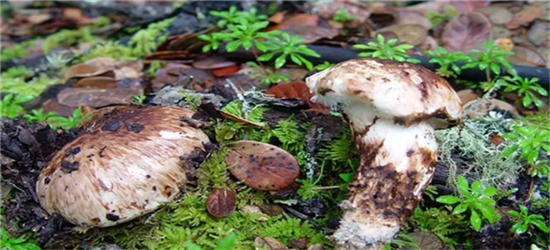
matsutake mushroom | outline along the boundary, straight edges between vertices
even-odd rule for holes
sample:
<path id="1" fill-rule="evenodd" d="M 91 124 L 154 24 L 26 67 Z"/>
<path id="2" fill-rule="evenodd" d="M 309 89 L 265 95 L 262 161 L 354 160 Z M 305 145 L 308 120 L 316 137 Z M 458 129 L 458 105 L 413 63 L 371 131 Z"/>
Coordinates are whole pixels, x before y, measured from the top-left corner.
<path id="1" fill-rule="evenodd" d="M 413 64 L 367 58 L 361 58 L 343 62 L 307 78 L 306 82 L 311 91 L 315 93 L 313 99 L 328 106 L 341 108 L 352 131 L 355 145 L 359 151 L 360 165 L 349 188 L 349 198 L 340 204 L 344 212 L 339 228 L 332 237 L 340 249 L 368 249 L 382 247 L 384 242 L 389 242 L 399 230 L 403 222 L 412 212 L 415 205 L 421 198 L 423 191 L 433 178 L 437 157 L 437 144 L 433 129 L 445 128 L 462 123 L 462 105 L 457 94 L 445 80 L 426 68 Z"/>
<path id="2" fill-rule="evenodd" d="M 161 203 L 171 201 L 186 183 L 187 177 L 179 157 L 195 150 L 204 150 L 204 144 L 209 142 L 208 136 L 199 129 L 180 124 L 183 117 L 191 118 L 194 112 L 188 109 L 170 106 L 157 106 L 147 108 L 121 107 L 105 112 L 99 111 L 93 120 L 88 123 L 86 132 L 62 148 L 42 171 L 37 181 L 36 190 L 41 206 L 48 212 L 62 215 L 65 219 L 84 230 L 91 227 L 108 227 L 125 222 L 157 209 Z"/>

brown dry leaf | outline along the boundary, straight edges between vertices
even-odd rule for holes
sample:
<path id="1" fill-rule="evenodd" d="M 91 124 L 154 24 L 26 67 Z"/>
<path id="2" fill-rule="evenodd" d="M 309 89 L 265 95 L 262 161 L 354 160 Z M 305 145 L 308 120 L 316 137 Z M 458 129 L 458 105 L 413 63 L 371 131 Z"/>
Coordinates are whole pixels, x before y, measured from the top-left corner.
<path id="1" fill-rule="evenodd" d="M 470 102 L 479 98 L 479 95 L 475 93 L 472 89 L 465 89 L 457 92 L 457 93 L 462 104 L 465 104 Z"/>
<path id="2" fill-rule="evenodd" d="M 88 106 L 95 108 L 97 108 L 115 104 L 129 104 L 131 97 L 142 94 L 144 90 L 135 88 L 115 89 L 84 88 L 67 88 L 58 93 L 57 98 L 59 104 L 71 107 Z"/>
<path id="3" fill-rule="evenodd" d="M 512 51 L 515 53 L 514 55 L 509 57 L 508 59 L 511 63 L 516 64 L 528 66 L 546 67 L 546 60 L 535 50 L 531 49 L 521 46 L 515 46 Z"/>
<path id="4" fill-rule="evenodd" d="M 449 22 L 444 28 L 441 39 L 446 49 L 450 52 L 463 51 L 467 52 L 472 49 L 477 48 L 479 49 L 478 43 L 483 43 L 492 39 L 492 30 L 490 21 L 482 14 L 474 12 L 463 14 Z"/>
<path id="5" fill-rule="evenodd" d="M 224 68 L 235 65 L 236 63 L 232 61 L 227 60 L 226 58 L 220 55 L 215 54 L 213 55 L 209 55 L 208 57 L 200 59 L 196 61 L 192 64 L 192 66 L 198 69 L 213 69 Z"/>
<path id="6" fill-rule="evenodd" d="M 274 14 L 270 17 L 267 20 L 273 23 L 280 24 L 282 22 L 283 22 L 285 15 L 287 11 L 280 11 Z"/>
<path id="7" fill-rule="evenodd" d="M 45 101 L 41 106 L 45 113 L 52 112 L 56 112 L 57 117 L 58 116 L 71 116 L 76 108 L 78 107 L 70 107 L 65 105 L 61 105 L 57 100 L 56 98 L 52 98 Z"/>
<path id="8" fill-rule="evenodd" d="M 223 188 L 215 188 L 211 193 L 207 199 L 206 202 L 207 211 L 214 217 L 224 217 L 228 216 L 233 213 L 236 207 L 236 193 L 230 190 Z"/>
<path id="9" fill-rule="evenodd" d="M 481 13 L 485 15 L 490 19 L 493 24 L 495 24 L 499 25 L 508 23 L 513 20 L 513 13 L 507 9 L 503 7 L 502 7 L 488 6 L 490 7 L 479 8 L 481 9 L 476 9 L 475 12 L 477 12 Z"/>
<path id="10" fill-rule="evenodd" d="M 288 239 L 289 243 L 299 248 L 299 249 L 303 249 L 307 248 L 308 243 L 309 245 L 310 240 L 309 238 L 301 237 L 303 238 L 293 239 Z"/>
<path id="11" fill-rule="evenodd" d="M 470 0 L 466 1 L 462 0 L 435 0 L 435 2 L 442 4 L 441 7 L 445 5 L 450 5 L 454 6 L 459 13 L 466 13 L 471 12 L 479 8 L 485 7 L 489 5 L 490 1 L 484 0 Z"/>
<path id="12" fill-rule="evenodd" d="M 255 243 L 255 249 L 258 250 L 276 250 L 289 249 L 286 245 L 271 237 L 256 237 L 254 241 Z"/>
<path id="13" fill-rule="evenodd" d="M 393 25 L 382 29 L 377 31 L 379 33 L 391 32 L 395 34 L 398 38 L 401 43 L 409 44 L 415 46 L 421 45 L 426 38 L 428 34 L 427 30 L 421 25 L 417 24 L 405 24 L 403 25 Z"/>
<path id="14" fill-rule="evenodd" d="M 499 38 L 495 40 L 495 44 L 503 47 L 505 51 L 512 51 L 514 47 L 514 44 L 512 40 L 508 38 Z"/>
<path id="15" fill-rule="evenodd" d="M 430 21 L 423 15 L 415 11 L 407 10 L 401 10 L 399 11 L 398 12 L 398 18 L 396 24 L 406 25 L 409 24 L 417 24 L 423 26 L 425 30 L 430 30 L 432 25 Z"/>
<path id="16" fill-rule="evenodd" d="M 172 63 L 170 62 L 165 65 L 161 68 L 159 70 L 157 75 L 152 81 L 152 83 L 153 91 L 157 91 L 167 84 L 175 84 L 177 81 L 180 74 L 179 71 L 185 69 L 190 69 L 191 67 L 187 65 L 183 64 Z"/>
<path id="17" fill-rule="evenodd" d="M 245 119 L 239 117 L 228 112 L 222 110 L 218 110 L 218 111 L 221 116 L 230 120 L 233 121 L 247 125 L 256 127 L 257 128 L 264 129 L 267 127 L 262 123 L 249 121 Z"/>
<path id="18" fill-rule="evenodd" d="M 305 26 L 314 27 L 318 26 L 319 20 L 319 16 L 311 14 L 296 14 L 285 20 L 279 24 L 264 29 L 265 31 L 278 30 L 285 27 L 290 26 Z"/>
<path id="19" fill-rule="evenodd" d="M 550 22 L 538 21 L 529 29 L 529 30 L 527 35 L 530 41 L 537 46 L 541 46 L 550 47 Z"/>
<path id="20" fill-rule="evenodd" d="M 464 104 L 464 110 L 467 116 L 473 118 L 479 118 L 484 116 L 491 111 L 506 111 L 516 117 L 516 118 L 520 116 L 517 110 L 513 105 L 503 101 L 496 99 L 486 99 L 482 100 L 475 100 L 468 103 Z"/>
<path id="21" fill-rule="evenodd" d="M 284 188 L 293 183 L 300 173 L 300 169 L 296 160 L 290 153 L 276 146 L 265 143 L 254 141 L 244 141 L 238 141 L 232 144 L 225 160 L 230 169 L 230 172 L 238 179 L 243 181 L 248 186 L 258 190 L 270 191 Z"/>
<path id="22" fill-rule="evenodd" d="M 408 234 L 420 248 L 421 249 L 442 249 L 444 245 L 440 238 L 436 235 L 432 233 L 428 232 L 413 232 Z"/>
<path id="23" fill-rule="evenodd" d="M 503 143 L 506 140 L 501 136 L 500 136 L 498 132 L 493 132 L 489 137 L 489 141 L 496 146 L 497 146 Z"/>
<path id="24" fill-rule="evenodd" d="M 331 39 L 340 34 L 336 28 L 328 28 L 317 26 L 286 26 L 280 29 L 280 30 L 287 33 L 292 36 L 297 34 L 301 38 L 307 40 L 303 43 L 308 44 L 313 43 L 323 38 Z"/>
<path id="25" fill-rule="evenodd" d="M 356 17 L 356 19 L 347 21 L 344 23 L 346 27 L 353 28 L 357 28 L 370 17 L 371 11 L 370 7 L 368 5 L 350 1 L 341 0 L 337 0 L 332 2 L 325 4 L 320 8 L 318 12 L 319 16 L 327 19 L 332 20 L 335 14 L 341 9 L 344 8 L 347 15 L 352 15 Z"/>
<path id="26" fill-rule="evenodd" d="M 543 8 L 528 5 L 523 8 L 520 12 L 514 13 L 513 20 L 506 24 L 506 27 L 510 29 L 514 29 L 523 26 L 527 25 L 534 20 L 538 18 L 547 12 L 547 10 Z"/>
<path id="27" fill-rule="evenodd" d="M 90 87 L 93 88 L 103 88 L 101 89 L 117 88 L 118 84 L 118 83 L 114 78 L 105 76 L 98 76 L 94 77 L 89 77 L 81 79 L 73 85 L 75 86 L 73 87 L 82 88 Z"/>
<path id="28" fill-rule="evenodd" d="M 246 205 L 242 207 L 241 206 L 240 210 L 243 214 L 248 215 L 254 214 L 259 215 L 263 216 L 256 219 L 259 221 L 268 221 L 267 215 L 262 212 L 259 207 L 251 205 Z"/>

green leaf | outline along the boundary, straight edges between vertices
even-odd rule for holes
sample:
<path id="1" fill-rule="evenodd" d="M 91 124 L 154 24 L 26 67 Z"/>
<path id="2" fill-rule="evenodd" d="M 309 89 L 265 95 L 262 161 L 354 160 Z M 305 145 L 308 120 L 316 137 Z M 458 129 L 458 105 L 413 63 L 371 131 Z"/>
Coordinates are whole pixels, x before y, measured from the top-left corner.
<path id="1" fill-rule="evenodd" d="M 518 145 L 514 145 L 509 147 L 504 150 L 503 151 L 501 155 L 504 157 L 508 157 L 509 156 L 513 153 L 516 152 L 519 147 Z"/>
<path id="2" fill-rule="evenodd" d="M 352 180 L 354 175 L 353 173 L 346 173 L 342 174 L 339 174 L 339 177 L 347 183 L 351 183 Z"/>
<path id="3" fill-rule="evenodd" d="M 471 186 L 472 192 L 473 193 L 480 195 L 482 192 L 481 187 L 481 183 L 478 181 L 474 181 Z"/>
<path id="4" fill-rule="evenodd" d="M 278 57 L 275 62 L 275 68 L 279 69 L 280 68 L 286 63 L 286 55 L 282 55 Z"/>
<path id="5" fill-rule="evenodd" d="M 514 217 L 517 218 L 521 215 L 516 211 L 508 211 L 508 215 L 509 214 Z"/>
<path id="6" fill-rule="evenodd" d="M 500 73 L 500 66 L 498 64 L 491 62 L 490 65 L 492 71 L 497 75 L 501 74 Z"/>
<path id="7" fill-rule="evenodd" d="M 268 61 L 272 59 L 272 57 L 276 54 L 274 51 L 273 53 L 269 53 L 261 55 L 258 57 L 258 61 Z"/>
<path id="8" fill-rule="evenodd" d="M 200 246 L 189 241 L 188 241 L 184 243 L 184 248 L 186 248 L 186 250 L 203 250 Z"/>
<path id="9" fill-rule="evenodd" d="M 528 223 L 521 223 L 519 227 L 517 228 L 516 232 L 517 234 L 521 234 L 525 233 L 528 229 L 529 225 Z"/>
<path id="10" fill-rule="evenodd" d="M 530 222 L 542 231 L 546 233 L 549 233 L 549 229 L 545 222 L 540 220 L 537 220 Z"/>
<path id="11" fill-rule="evenodd" d="M 456 206 L 452 213 L 453 214 L 460 214 L 464 212 L 468 209 L 468 204 L 458 204 L 460 205 Z"/>
<path id="12" fill-rule="evenodd" d="M 226 49 L 228 52 L 232 52 L 236 51 L 239 46 L 240 46 L 241 42 L 239 41 L 233 41 L 228 43 L 227 42 Z"/>
<path id="13" fill-rule="evenodd" d="M 450 195 L 445 195 L 437 198 L 436 201 L 441 203 L 448 204 L 454 204 L 461 201 L 461 199 L 457 197 Z"/>
<path id="14" fill-rule="evenodd" d="M 470 222 L 472 226 L 473 226 L 476 231 L 479 231 L 481 227 L 481 219 L 476 211 L 472 209 L 471 211 Z"/>
<path id="15" fill-rule="evenodd" d="M 490 197 L 495 195 L 496 193 L 497 195 L 498 190 L 494 187 L 489 187 L 485 189 L 483 193 L 486 196 Z"/>
<path id="16" fill-rule="evenodd" d="M 469 186 L 467 179 L 464 176 L 460 175 L 457 177 L 457 181 L 459 192 L 465 196 L 468 196 L 469 194 L 469 190 L 468 186 Z"/>
<path id="17" fill-rule="evenodd" d="M 524 107 L 526 107 L 530 106 L 530 105 L 532 102 L 531 96 L 528 93 L 527 96 L 526 94 L 522 100 L 522 103 Z"/>
<path id="18" fill-rule="evenodd" d="M 490 223 L 494 223 L 495 221 L 495 214 L 496 212 L 493 207 L 490 206 L 482 203 L 474 203 L 474 205 L 478 211 L 479 210 L 482 213 L 483 217 L 487 219 Z"/>
<path id="19" fill-rule="evenodd" d="M 231 233 L 218 242 L 217 247 L 216 245 L 216 250 L 231 250 L 233 247 L 235 243 L 237 235 L 235 233 Z"/>

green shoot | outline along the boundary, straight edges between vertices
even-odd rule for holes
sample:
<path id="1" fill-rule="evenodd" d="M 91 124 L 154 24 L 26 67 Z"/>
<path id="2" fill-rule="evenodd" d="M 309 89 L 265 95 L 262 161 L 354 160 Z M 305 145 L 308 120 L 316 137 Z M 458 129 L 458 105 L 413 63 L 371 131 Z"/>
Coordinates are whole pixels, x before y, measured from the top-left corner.
<path id="1" fill-rule="evenodd" d="M 55 116 L 56 112 L 52 111 L 53 112 L 44 113 L 44 110 L 42 109 L 37 110 L 33 109 L 30 114 L 24 114 L 23 117 L 29 122 L 42 122 L 46 121 L 51 117 Z"/>
<path id="2" fill-rule="evenodd" d="M 82 113 L 81 108 L 77 108 L 73 113 L 72 115 L 68 117 L 64 117 L 58 116 L 49 118 L 48 121 L 49 125 L 54 129 L 60 127 L 66 129 L 74 128 L 78 127 L 83 120 L 90 114 L 84 115 Z"/>
<path id="3" fill-rule="evenodd" d="M 517 235 L 522 234 L 528 231 L 530 227 L 535 227 L 541 230 L 546 233 L 549 233 L 549 229 L 545 221 L 543 216 L 539 214 L 535 214 L 529 215 L 528 213 L 528 209 L 526 206 L 520 205 L 520 212 L 516 211 L 508 211 L 508 215 L 509 213 L 515 221 L 514 225 L 511 227 L 511 231 Z"/>
<path id="4" fill-rule="evenodd" d="M 8 233 L 4 228 L 0 228 L 0 249 L 15 250 L 40 250 L 41 248 L 37 245 L 36 244 L 31 242 L 26 242 L 29 240 L 26 238 L 11 238 L 8 234 Z"/>
<path id="5" fill-rule="evenodd" d="M 289 81 L 289 79 L 286 75 L 274 72 L 273 70 L 266 68 L 265 69 L 258 65 L 257 63 L 253 62 L 247 62 L 246 64 L 257 69 L 258 69 L 259 73 L 251 73 L 251 77 L 256 77 L 260 79 L 260 84 L 268 85 L 282 82 Z"/>
<path id="6" fill-rule="evenodd" d="M 23 108 L 20 104 L 30 101 L 33 97 L 34 96 L 24 95 L 18 95 L 16 96 L 12 94 L 7 94 L 0 102 L 0 111 L 1 117 L 15 118 L 16 117 L 25 112 Z"/>
<path id="7" fill-rule="evenodd" d="M 346 21 L 349 21 L 357 19 L 357 17 L 353 15 L 348 15 L 346 12 L 345 8 L 340 8 L 336 13 L 333 18 L 333 21 L 337 22 L 342 23 Z"/>
<path id="8" fill-rule="evenodd" d="M 495 45 L 494 41 L 488 41 L 482 44 L 481 43 L 485 50 L 473 49 L 469 51 L 473 54 L 477 54 L 477 56 L 468 56 L 468 63 L 462 66 L 462 69 L 473 68 L 477 67 L 486 73 L 487 82 L 491 82 L 490 71 L 499 76 L 501 72 L 501 65 L 508 69 L 513 69 L 510 63 L 506 59 L 506 57 L 511 56 L 515 53 L 502 50 L 501 46 Z"/>
<path id="9" fill-rule="evenodd" d="M 307 40 L 301 38 L 297 35 L 291 36 L 287 33 L 281 32 L 280 34 L 283 39 L 282 40 L 275 36 L 268 36 L 270 43 L 267 43 L 268 49 L 273 52 L 262 55 L 258 57 L 258 61 L 268 61 L 272 59 L 276 53 L 282 54 L 275 59 L 275 68 L 278 69 L 285 65 L 287 58 L 290 57 L 291 61 L 299 65 L 304 65 L 308 70 L 312 70 L 313 66 L 311 62 L 304 58 L 301 54 L 308 56 L 315 57 L 319 57 L 321 56 L 303 44 L 301 44 Z"/>
<path id="10" fill-rule="evenodd" d="M 527 108 L 534 103 L 536 107 L 540 108 L 544 107 L 544 102 L 536 96 L 535 92 L 543 96 L 548 96 L 548 91 L 540 86 L 538 82 L 539 78 L 523 78 L 513 74 L 513 77 L 507 76 L 503 77 L 504 82 L 502 86 L 505 86 L 504 92 L 517 92 L 521 98 L 523 106 Z"/>
<path id="11" fill-rule="evenodd" d="M 145 101 L 147 97 L 145 94 L 140 94 L 142 95 L 138 95 L 131 97 L 131 102 L 139 104 L 143 104 Z"/>
<path id="12" fill-rule="evenodd" d="M 394 249 L 393 246 L 397 249 L 409 248 L 416 249 L 420 249 L 420 247 L 415 243 L 413 238 L 406 234 L 402 233 L 398 233 L 395 237 L 391 242 L 385 244 L 384 247 L 385 250 L 389 250 Z"/>
<path id="13" fill-rule="evenodd" d="M 416 59 L 412 59 L 406 52 L 406 50 L 414 48 L 412 45 L 404 44 L 393 46 L 399 41 L 396 39 L 391 39 L 386 42 L 384 36 L 379 33 L 376 38 L 378 42 L 368 42 L 366 45 L 362 44 L 357 44 L 353 46 L 354 49 L 367 50 L 375 50 L 372 52 L 363 52 L 359 53 L 359 57 L 370 57 L 383 59 L 394 60 L 400 62 L 420 63 L 420 61 Z"/>
<path id="14" fill-rule="evenodd" d="M 440 65 L 440 66 L 436 71 L 437 74 L 444 77 L 455 77 L 461 73 L 461 68 L 455 63 L 461 61 L 467 61 L 468 57 L 461 51 L 455 52 L 450 53 L 443 47 L 438 46 L 436 50 L 432 51 L 426 50 L 424 53 L 428 55 L 434 57 L 428 62 L 432 63 L 436 63 Z"/>
<path id="15" fill-rule="evenodd" d="M 471 191 L 467 180 L 464 176 L 460 175 L 457 177 L 459 191 L 463 197 L 458 197 L 451 195 L 446 195 L 438 197 L 436 201 L 442 203 L 451 205 L 453 204 L 460 203 L 453 209 L 453 214 L 460 214 L 470 210 L 470 223 L 476 231 L 480 230 L 483 217 L 492 224 L 499 220 L 498 213 L 494 207 L 496 202 L 490 198 L 497 193 L 497 189 L 493 187 L 482 189 L 480 181 L 473 182 L 471 186 Z"/>
<path id="16" fill-rule="evenodd" d="M 502 157 L 507 157 L 514 153 L 519 149 L 521 153 L 521 157 L 525 159 L 530 164 L 534 163 L 538 158 L 541 149 L 543 149 L 547 152 L 550 152 L 550 130 L 546 129 L 540 129 L 536 126 L 523 127 L 521 126 L 513 126 L 512 129 L 517 133 L 507 133 L 501 136 L 507 139 L 518 140 L 519 142 L 504 149 L 502 153 Z"/>

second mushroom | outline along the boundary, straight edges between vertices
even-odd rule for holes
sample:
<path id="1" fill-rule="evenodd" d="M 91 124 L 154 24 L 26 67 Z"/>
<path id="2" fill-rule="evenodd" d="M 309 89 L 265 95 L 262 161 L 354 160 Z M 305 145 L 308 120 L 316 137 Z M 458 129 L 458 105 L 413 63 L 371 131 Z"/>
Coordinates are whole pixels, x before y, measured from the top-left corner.
<path id="1" fill-rule="evenodd" d="M 340 107 L 352 131 L 355 145 L 359 151 L 360 165 L 349 188 L 349 197 L 340 205 L 344 212 L 339 228 L 333 236 L 338 249 L 369 249 L 382 247 L 383 243 L 391 241 L 422 196 L 423 191 L 433 178 L 437 157 L 437 143 L 433 129 L 445 128 L 461 123 L 462 105 L 457 94 L 445 80 L 426 68 L 413 64 L 368 58 L 362 58 L 343 62 L 307 78 L 306 83 L 315 95 L 313 99 L 333 108 Z"/>

